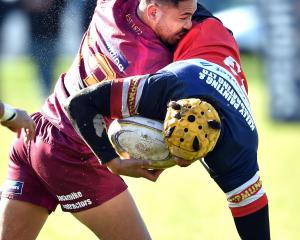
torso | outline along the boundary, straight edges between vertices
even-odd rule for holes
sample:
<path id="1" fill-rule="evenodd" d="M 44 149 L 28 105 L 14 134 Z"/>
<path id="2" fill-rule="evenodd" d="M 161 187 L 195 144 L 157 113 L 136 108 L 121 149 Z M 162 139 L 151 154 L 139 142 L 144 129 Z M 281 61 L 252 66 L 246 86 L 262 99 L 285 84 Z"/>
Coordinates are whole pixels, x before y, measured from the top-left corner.
<path id="1" fill-rule="evenodd" d="M 43 108 L 44 115 L 55 125 L 60 129 L 77 139 L 78 137 L 66 116 L 61 105 L 66 99 L 70 95 L 85 87 L 105 80 L 129 76 L 149 73 L 153 73 L 165 66 L 171 62 L 171 54 L 167 48 L 161 43 L 152 30 L 141 21 L 138 17 L 136 11 L 139 1 L 135 0 L 129 1 L 117 0 L 115 1 L 98 1 L 97 6 L 91 24 L 82 41 L 79 51 L 75 60 L 67 73 L 60 78 L 57 84 L 53 95 L 48 98 Z"/>

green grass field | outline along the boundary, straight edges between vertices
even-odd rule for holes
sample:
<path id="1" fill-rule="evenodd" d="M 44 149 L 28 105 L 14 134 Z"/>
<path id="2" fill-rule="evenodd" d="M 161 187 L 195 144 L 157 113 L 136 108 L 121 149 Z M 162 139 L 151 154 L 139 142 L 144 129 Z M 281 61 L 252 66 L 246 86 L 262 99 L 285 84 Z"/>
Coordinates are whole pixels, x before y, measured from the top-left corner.
<path id="1" fill-rule="evenodd" d="M 225 196 L 210 178 L 207 173 L 199 163 L 195 163 L 187 168 L 174 167 L 165 171 L 156 183 L 141 179 L 125 178 L 154 240 L 228 240 L 239 239 L 227 205 Z M 243 56 L 243 66 L 248 77 L 249 87 L 249 94 L 260 137 L 259 154 L 259 160 L 261 171 L 261 177 L 269 198 L 271 229 L 272 239 L 285 240 L 291 240 L 300 239 L 298 216 L 300 212 L 299 202 L 300 192 L 297 186 L 300 182 L 300 124 L 283 124 L 271 122 L 268 116 L 268 93 L 261 75 L 261 62 L 254 56 Z M 28 58 L 19 58 L 0 63 L 0 93 L 1 99 L 12 105 L 27 109 L 28 113 L 39 110 L 43 101 L 40 96 L 35 67 Z M 61 212 L 58 206 L 57 211 L 50 215 L 38 238 L 40 240 L 67 240 L 96 239 L 96 237 L 69 214 Z M 5 179 L 7 166 L 7 158 L 11 142 L 14 135 L 6 129 L 0 127 L 0 183 Z M 58 66 L 57 72 L 64 71 L 69 61 L 62 61 Z"/>

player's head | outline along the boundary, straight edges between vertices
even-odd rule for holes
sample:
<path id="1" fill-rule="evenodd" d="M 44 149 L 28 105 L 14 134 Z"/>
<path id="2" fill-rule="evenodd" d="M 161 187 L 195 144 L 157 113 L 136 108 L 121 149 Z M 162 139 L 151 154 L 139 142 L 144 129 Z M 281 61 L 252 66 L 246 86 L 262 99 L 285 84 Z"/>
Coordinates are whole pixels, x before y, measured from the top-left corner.
<path id="1" fill-rule="evenodd" d="M 160 39 L 166 44 L 172 46 L 176 44 L 187 32 L 192 26 L 192 14 L 196 11 L 197 7 L 197 0 L 141 0 L 139 8 L 140 12 L 140 16 L 145 23 L 149 25 Z"/>
<path id="2" fill-rule="evenodd" d="M 164 137 L 171 153 L 173 155 L 180 158 L 192 161 L 202 158 L 214 148 L 220 135 L 221 129 L 221 121 L 217 110 L 208 102 L 195 98 L 189 98 L 176 101 L 171 101 L 168 106 L 166 117 L 164 123 Z"/>

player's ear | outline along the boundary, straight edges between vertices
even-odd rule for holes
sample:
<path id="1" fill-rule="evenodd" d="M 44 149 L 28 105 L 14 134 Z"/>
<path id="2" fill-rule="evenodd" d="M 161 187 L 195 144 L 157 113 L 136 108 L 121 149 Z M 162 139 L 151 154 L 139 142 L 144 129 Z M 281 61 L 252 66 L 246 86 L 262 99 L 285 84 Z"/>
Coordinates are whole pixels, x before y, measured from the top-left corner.
<path id="1" fill-rule="evenodd" d="M 157 14 L 158 8 L 157 10 L 157 5 L 154 3 L 150 4 L 149 4 L 147 8 L 147 15 L 149 19 L 149 20 L 154 21 L 156 20 Z"/>

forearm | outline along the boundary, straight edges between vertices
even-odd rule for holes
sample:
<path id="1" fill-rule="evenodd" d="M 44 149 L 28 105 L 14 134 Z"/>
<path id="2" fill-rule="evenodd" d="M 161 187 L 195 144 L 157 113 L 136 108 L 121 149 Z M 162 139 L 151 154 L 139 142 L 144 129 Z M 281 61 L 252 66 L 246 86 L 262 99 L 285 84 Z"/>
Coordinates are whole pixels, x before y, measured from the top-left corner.
<path id="1" fill-rule="evenodd" d="M 117 157 L 117 155 L 114 150 L 110 143 L 106 133 L 105 128 L 103 117 L 106 116 L 110 116 L 110 89 L 111 87 L 110 82 L 105 82 L 103 83 L 97 84 L 82 90 L 77 94 L 69 98 L 69 100 L 65 106 L 66 111 L 74 127 L 83 139 L 91 149 L 94 153 L 101 161 L 103 163 L 107 162 Z"/>

